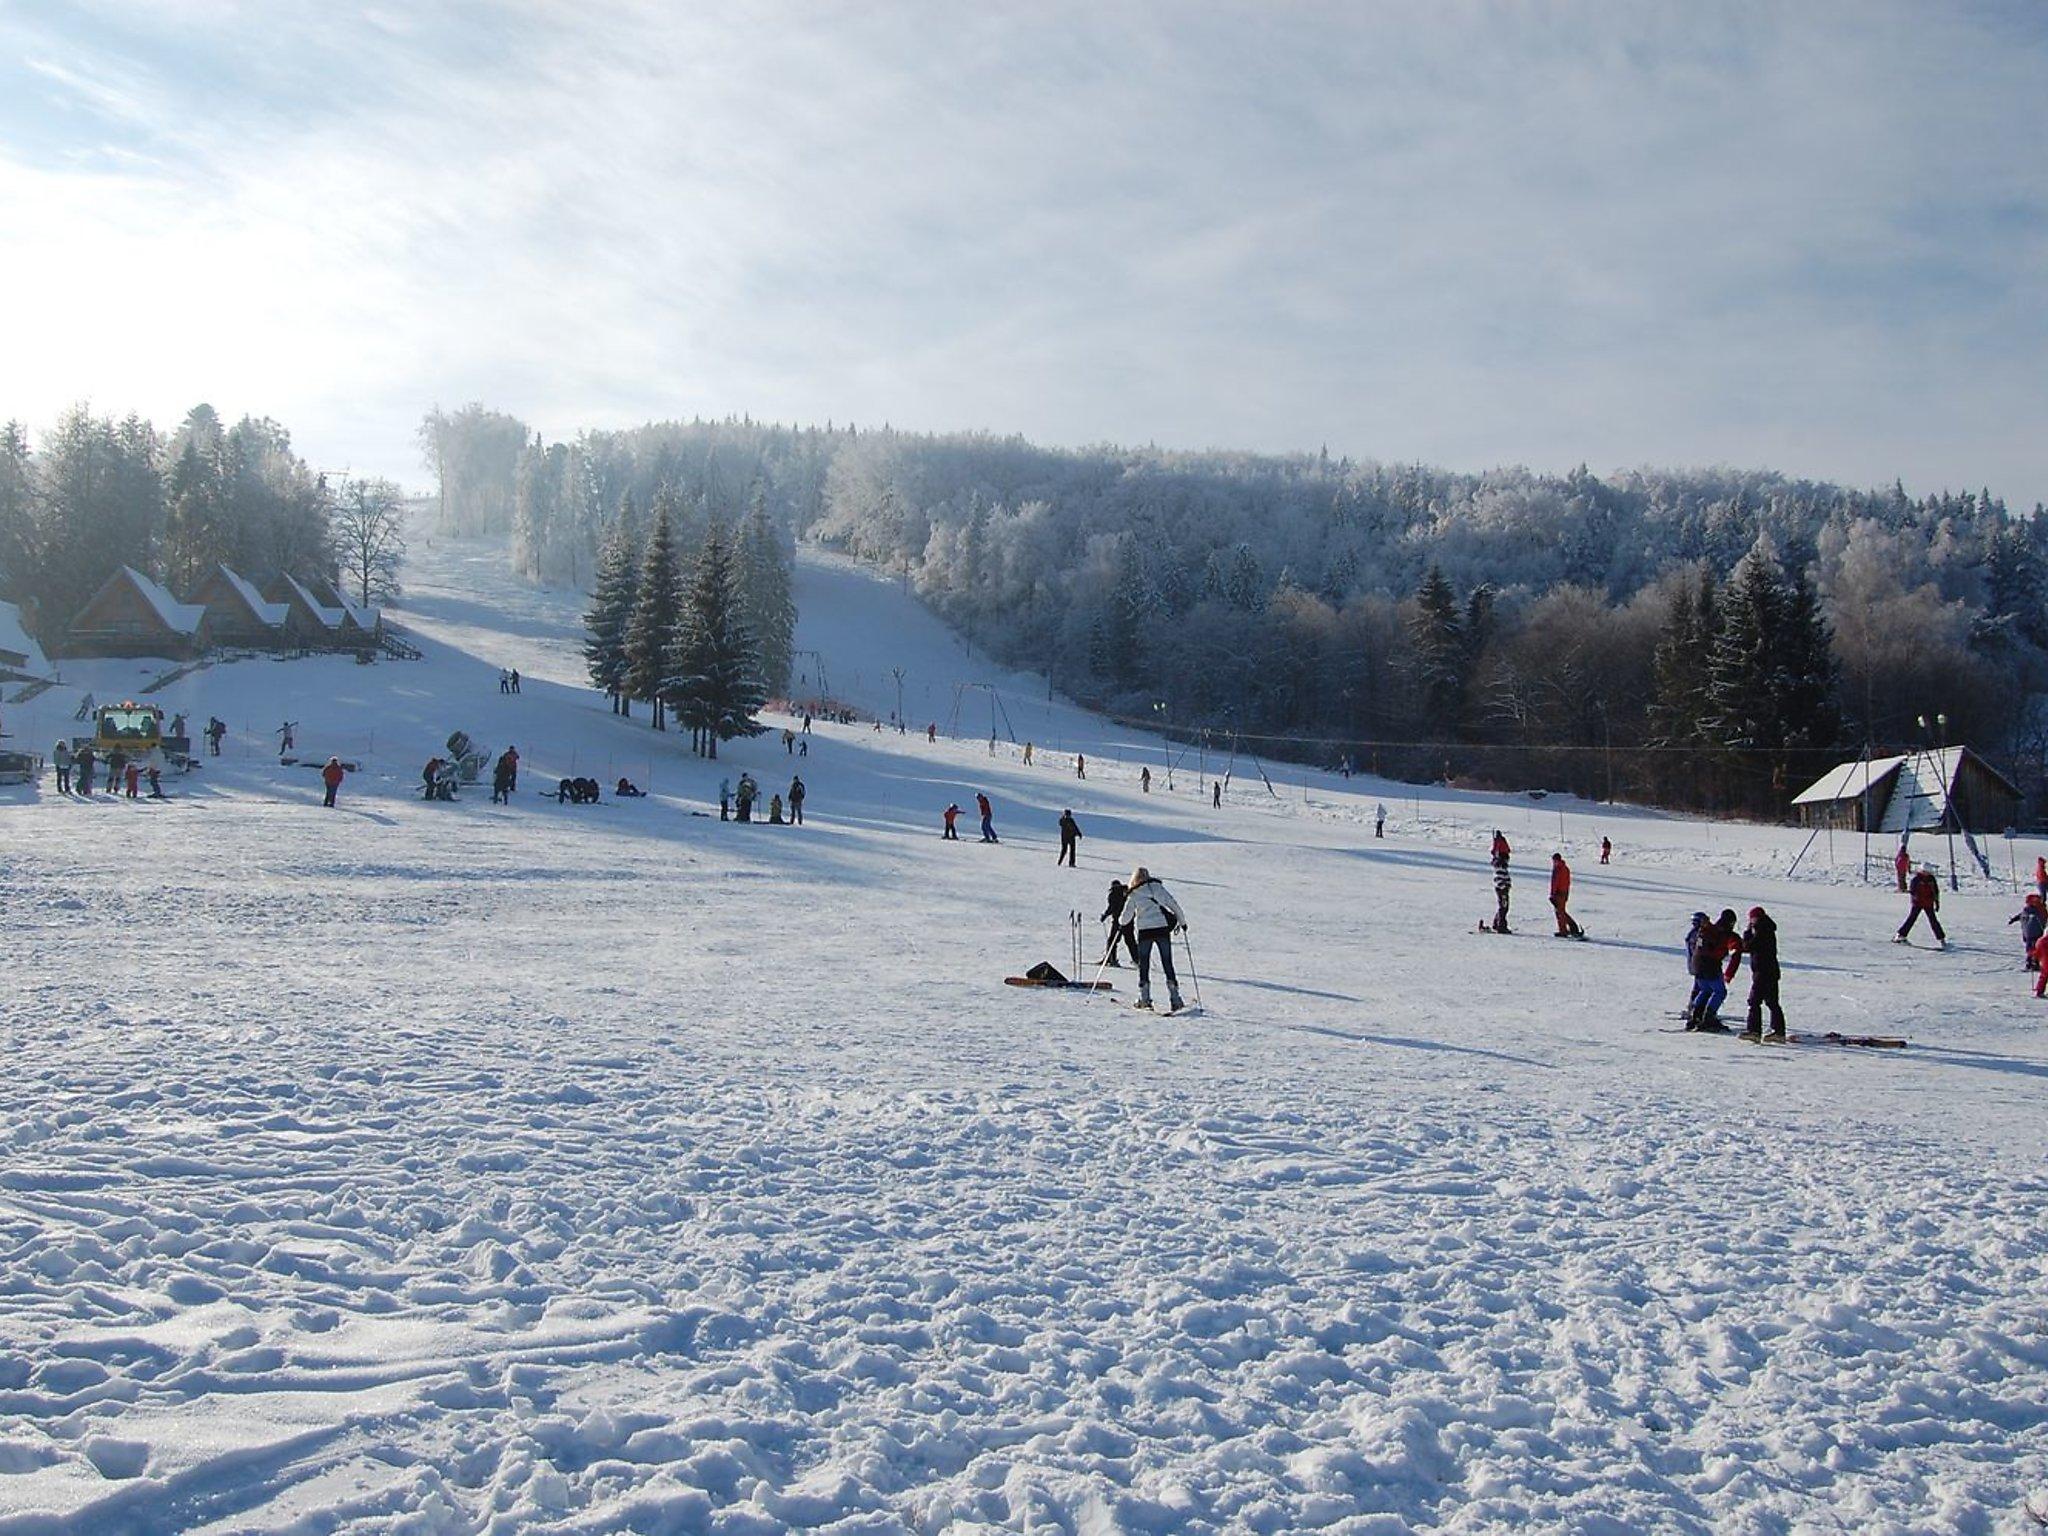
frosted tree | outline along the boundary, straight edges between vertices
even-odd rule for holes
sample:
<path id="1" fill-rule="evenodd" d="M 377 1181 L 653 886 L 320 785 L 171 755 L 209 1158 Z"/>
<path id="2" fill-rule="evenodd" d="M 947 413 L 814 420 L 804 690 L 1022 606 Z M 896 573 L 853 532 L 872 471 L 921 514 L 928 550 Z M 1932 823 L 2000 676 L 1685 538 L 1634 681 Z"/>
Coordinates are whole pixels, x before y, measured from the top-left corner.
<path id="1" fill-rule="evenodd" d="M 790 556 L 781 534 L 769 517 L 763 488 L 757 483 L 752 494 L 749 513 L 739 537 L 738 568 L 743 609 L 742 618 L 758 649 L 758 677 L 772 693 L 786 688 L 791 666 L 797 610 L 794 598 Z"/>
<path id="2" fill-rule="evenodd" d="M 358 602 L 366 607 L 399 596 L 399 573 L 406 551 L 403 518 L 403 494 L 392 480 L 377 478 L 353 478 L 344 480 L 335 493 L 332 521 L 335 559 L 345 582 L 354 588 Z"/>

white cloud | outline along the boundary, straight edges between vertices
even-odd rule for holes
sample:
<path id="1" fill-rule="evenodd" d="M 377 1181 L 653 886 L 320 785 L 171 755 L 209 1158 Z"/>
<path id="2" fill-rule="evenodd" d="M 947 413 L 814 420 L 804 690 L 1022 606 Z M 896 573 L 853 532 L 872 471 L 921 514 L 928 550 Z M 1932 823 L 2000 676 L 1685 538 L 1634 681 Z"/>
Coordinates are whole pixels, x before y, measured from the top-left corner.
<path id="1" fill-rule="evenodd" d="M 2019 498 L 2048 497 L 2048 468 L 2023 430 L 2048 414 L 2048 138 L 2035 107 L 2048 33 L 2032 11 L 1876 5 L 1025 6 L 508 5 L 344 12 L 220 2 L 168 18 L 153 7 L 108 4 L 62 25 L 0 21 L 26 90 L 0 116 L 0 277 L 36 300 L 10 317 L 0 410 L 47 422 L 72 397 L 172 416 L 194 399 L 279 416 L 321 461 L 416 475 L 409 428 L 429 400 L 490 399 L 553 431 L 688 412 L 1012 429 L 1051 439 L 1314 447 L 1476 465 L 1736 461 L 1861 481 L 1991 485 Z"/>

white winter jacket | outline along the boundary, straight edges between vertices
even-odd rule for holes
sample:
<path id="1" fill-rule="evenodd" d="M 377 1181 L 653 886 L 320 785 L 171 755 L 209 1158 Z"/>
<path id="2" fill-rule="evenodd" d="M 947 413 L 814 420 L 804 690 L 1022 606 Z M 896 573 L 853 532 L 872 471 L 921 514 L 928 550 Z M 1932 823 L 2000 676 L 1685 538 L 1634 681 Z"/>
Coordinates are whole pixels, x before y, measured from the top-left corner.
<path id="1" fill-rule="evenodd" d="M 1127 895 L 1120 920 L 1138 933 L 1168 929 L 1184 921 L 1184 916 L 1178 904 L 1163 884 L 1155 878 L 1131 889 Z"/>

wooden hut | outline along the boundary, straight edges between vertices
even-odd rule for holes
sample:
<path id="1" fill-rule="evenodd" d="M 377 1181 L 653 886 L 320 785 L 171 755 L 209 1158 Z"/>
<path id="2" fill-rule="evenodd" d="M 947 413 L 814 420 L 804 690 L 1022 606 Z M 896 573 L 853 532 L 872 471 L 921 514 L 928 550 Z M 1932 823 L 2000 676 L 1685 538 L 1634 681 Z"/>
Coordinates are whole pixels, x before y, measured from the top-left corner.
<path id="1" fill-rule="evenodd" d="M 79 656 L 156 656 L 187 659 L 205 647 L 205 607 L 177 602 L 162 586 L 135 569 L 125 565 L 116 570 L 67 626 L 66 653 Z"/>
<path id="2" fill-rule="evenodd" d="M 1967 746 L 1955 746 L 1839 764 L 1792 800 L 1798 824 L 1895 835 L 1916 831 L 1997 832 L 2017 824 L 2022 798 L 2020 789 Z"/>
<path id="3" fill-rule="evenodd" d="M 288 573 L 281 573 L 264 589 L 264 598 L 287 607 L 285 631 L 293 643 L 304 648 L 333 649 L 342 645 L 344 616 L 340 609 L 320 601 L 306 585 Z"/>
<path id="4" fill-rule="evenodd" d="M 40 647 L 28 630 L 20 610 L 15 604 L 0 601 L 0 680 L 39 682 L 49 678 L 51 669 Z"/>
<path id="5" fill-rule="evenodd" d="M 190 591 L 189 600 L 206 608 L 205 634 L 210 644 L 274 649 L 286 642 L 289 605 L 265 600 L 255 585 L 222 564 L 217 566 Z"/>

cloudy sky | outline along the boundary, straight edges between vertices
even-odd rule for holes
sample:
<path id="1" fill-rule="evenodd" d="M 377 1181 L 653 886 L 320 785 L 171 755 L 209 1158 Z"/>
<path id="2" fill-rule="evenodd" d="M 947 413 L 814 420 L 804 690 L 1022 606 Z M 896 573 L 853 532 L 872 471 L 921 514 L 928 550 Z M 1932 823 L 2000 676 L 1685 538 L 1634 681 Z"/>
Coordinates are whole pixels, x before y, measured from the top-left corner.
<path id="1" fill-rule="evenodd" d="M 1465 4 L 1450 0 L 947 4 L 485 0 L 0 0 L 0 413 L 44 427 L 73 400 L 173 421 L 193 401 L 280 418 L 318 465 L 422 479 L 411 431 L 425 406 L 484 399 L 550 433 L 688 414 L 1016 431 L 1040 440 L 1315 449 L 1462 467 L 1736 463 L 1919 489 L 1984 485 L 2027 504 L 2048 493 L 2048 4 L 1846 0 Z"/>

